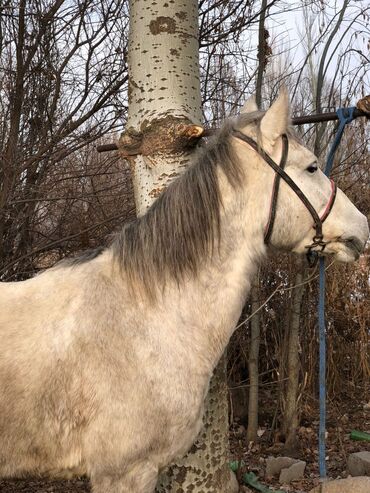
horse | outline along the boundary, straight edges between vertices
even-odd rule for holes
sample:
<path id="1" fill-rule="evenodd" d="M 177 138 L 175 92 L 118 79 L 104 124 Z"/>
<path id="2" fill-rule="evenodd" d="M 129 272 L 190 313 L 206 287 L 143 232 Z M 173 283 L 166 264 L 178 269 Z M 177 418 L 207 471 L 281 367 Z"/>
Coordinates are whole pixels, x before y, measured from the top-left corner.
<path id="1" fill-rule="evenodd" d="M 51 475 L 68 472 L 88 474 L 94 493 L 150 493 L 154 491 L 159 471 L 189 450 L 202 427 L 203 404 L 213 370 L 223 353 L 240 315 L 258 265 L 270 250 L 284 250 L 304 254 L 334 255 L 336 259 L 347 262 L 356 260 L 363 250 L 369 234 L 367 220 L 341 191 L 320 171 L 316 158 L 293 133 L 289 125 L 290 114 L 288 94 L 284 90 L 266 112 L 258 111 L 253 100 L 248 100 L 238 117 L 227 120 L 215 136 L 197 153 L 191 166 L 169 186 L 145 214 L 122 228 L 108 247 L 57 264 L 31 279 L 19 282 L 0 283 L 0 476 Z"/>

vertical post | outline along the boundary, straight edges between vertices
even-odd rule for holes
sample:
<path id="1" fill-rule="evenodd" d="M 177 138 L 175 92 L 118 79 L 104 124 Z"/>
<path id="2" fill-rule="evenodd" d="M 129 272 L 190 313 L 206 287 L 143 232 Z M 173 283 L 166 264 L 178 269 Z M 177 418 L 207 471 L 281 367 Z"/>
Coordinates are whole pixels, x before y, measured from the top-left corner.
<path id="1" fill-rule="evenodd" d="M 326 478 L 326 463 L 325 459 L 326 455 L 326 393 L 326 338 L 325 315 L 325 259 L 320 256 L 319 263 L 319 306 L 318 311 L 319 333 L 319 399 L 320 405 L 319 438 L 319 474 L 322 479 Z"/>
<path id="2" fill-rule="evenodd" d="M 320 412 L 319 435 L 319 472 L 322 479 L 326 478 L 326 464 L 325 460 L 326 452 L 326 447 L 325 443 L 326 439 L 326 352 L 326 335 L 325 312 L 325 259 L 321 257 L 319 264 L 319 300 L 318 311 L 319 333 L 319 392 Z M 334 156 L 341 139 L 346 124 L 351 122 L 355 116 L 356 107 L 342 108 L 337 110 L 339 124 L 334 141 L 328 155 L 324 172 L 326 176 L 330 175 L 334 160 Z"/>

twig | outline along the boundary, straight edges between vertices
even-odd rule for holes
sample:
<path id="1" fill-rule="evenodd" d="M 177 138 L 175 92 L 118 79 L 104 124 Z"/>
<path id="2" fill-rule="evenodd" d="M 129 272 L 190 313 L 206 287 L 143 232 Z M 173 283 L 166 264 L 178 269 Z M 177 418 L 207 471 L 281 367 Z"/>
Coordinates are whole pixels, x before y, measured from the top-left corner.
<path id="1" fill-rule="evenodd" d="M 283 292 L 292 290 L 298 287 L 309 283 L 314 280 L 318 278 L 318 274 L 315 274 L 315 273 L 317 269 L 315 269 L 314 273 L 305 280 L 300 283 L 284 288 L 281 283 L 269 296 L 264 302 L 263 304 L 258 307 L 255 311 L 244 320 L 237 325 L 235 330 L 239 328 L 246 323 L 257 313 L 264 307 L 277 292 Z M 334 260 L 325 268 L 325 271 L 329 269 L 333 264 Z"/>

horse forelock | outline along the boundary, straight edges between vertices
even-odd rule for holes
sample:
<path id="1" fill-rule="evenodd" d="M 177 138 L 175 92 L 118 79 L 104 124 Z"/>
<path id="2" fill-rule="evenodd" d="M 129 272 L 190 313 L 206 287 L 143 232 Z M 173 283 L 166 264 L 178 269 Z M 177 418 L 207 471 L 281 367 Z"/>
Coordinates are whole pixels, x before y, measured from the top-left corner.
<path id="1" fill-rule="evenodd" d="M 218 169 L 222 171 L 233 188 L 240 186 L 243 171 L 231 144 L 232 122 L 227 122 L 210 140 L 206 146 L 198 151 L 192 164 L 183 175 L 173 182 L 169 186 L 143 216 L 128 224 L 117 234 L 112 246 L 115 258 L 128 280 L 131 286 L 142 291 L 150 297 L 154 297 L 157 289 L 165 286 L 167 280 L 171 279 L 179 283 L 188 274 L 196 275 L 201 264 L 220 243 L 220 217 L 222 201 L 218 177 Z"/>

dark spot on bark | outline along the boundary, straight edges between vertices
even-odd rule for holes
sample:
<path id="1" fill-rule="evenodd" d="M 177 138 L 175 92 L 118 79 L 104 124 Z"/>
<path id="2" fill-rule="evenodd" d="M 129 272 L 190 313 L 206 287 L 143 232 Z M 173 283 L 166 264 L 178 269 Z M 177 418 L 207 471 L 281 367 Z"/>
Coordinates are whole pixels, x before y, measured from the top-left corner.
<path id="1" fill-rule="evenodd" d="M 182 11 L 179 12 L 175 14 L 179 19 L 184 20 L 188 17 L 187 16 L 186 12 Z"/>
<path id="2" fill-rule="evenodd" d="M 154 198 L 158 198 L 161 195 L 163 191 L 166 187 L 166 185 L 163 185 L 165 186 L 155 188 L 150 191 L 149 194 L 150 197 L 156 199 Z"/>
<path id="3" fill-rule="evenodd" d="M 185 32 L 181 32 L 180 31 L 179 36 L 182 40 L 182 41 L 183 44 L 187 44 L 188 42 L 191 38 L 194 38 L 194 36 L 188 33 Z"/>
<path id="4" fill-rule="evenodd" d="M 181 467 L 178 467 L 178 471 L 175 477 L 176 482 L 180 483 L 178 484 L 183 484 L 186 478 L 187 472 L 187 468 L 183 466 L 179 466 Z M 181 489 L 179 493 L 183 493 Z"/>
<path id="5" fill-rule="evenodd" d="M 204 442 L 198 442 L 198 441 L 194 443 L 189 451 L 189 453 L 195 453 L 199 450 L 206 450 L 206 446 Z"/>
<path id="6" fill-rule="evenodd" d="M 149 26 L 150 30 L 153 35 L 156 35 L 167 32 L 167 33 L 172 34 L 176 32 L 176 21 L 172 18 L 171 17 L 159 16 L 154 20 L 150 22 Z"/>

